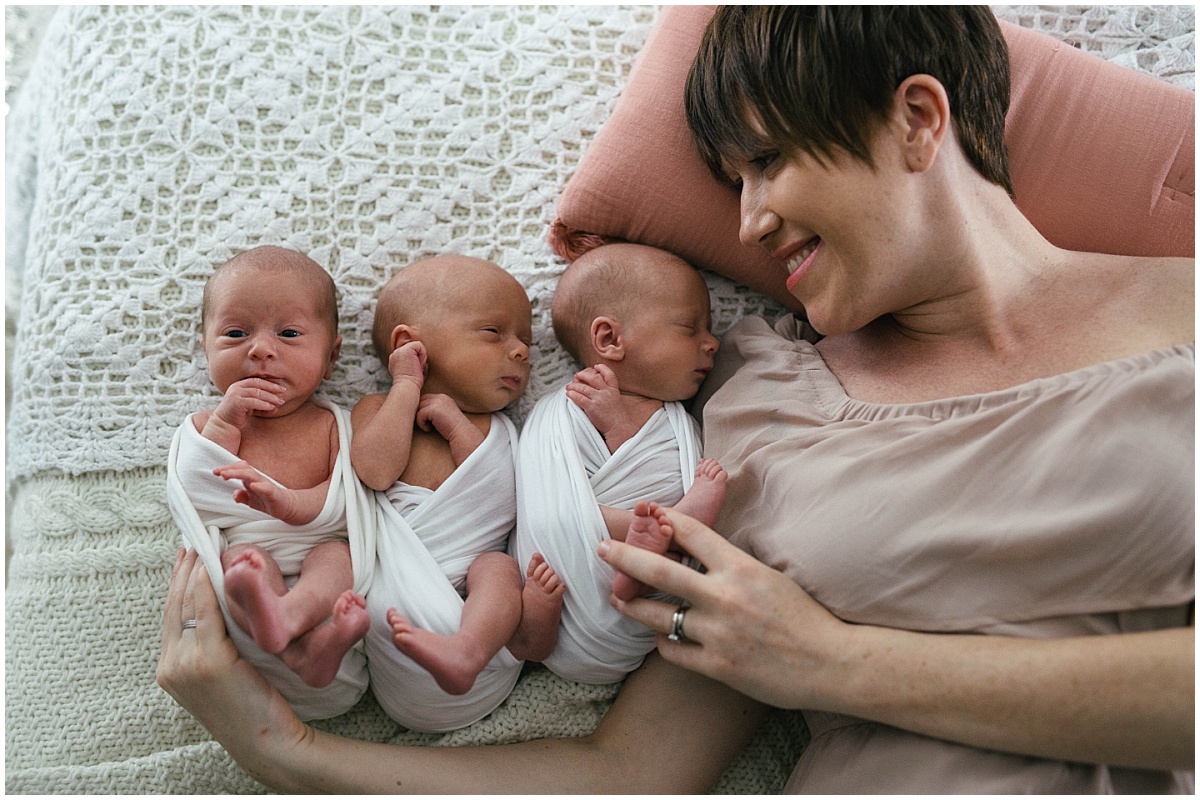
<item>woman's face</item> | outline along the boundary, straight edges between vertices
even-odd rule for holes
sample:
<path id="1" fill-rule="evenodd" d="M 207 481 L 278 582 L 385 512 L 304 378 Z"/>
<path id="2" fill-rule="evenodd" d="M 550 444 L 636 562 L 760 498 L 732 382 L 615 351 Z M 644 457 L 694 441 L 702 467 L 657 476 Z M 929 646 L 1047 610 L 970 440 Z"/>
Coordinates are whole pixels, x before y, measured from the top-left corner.
<path id="1" fill-rule="evenodd" d="M 781 263 L 788 275 L 788 290 L 803 303 L 811 325 L 828 336 L 859 329 L 878 317 L 907 307 L 915 241 L 904 232 L 915 230 L 916 210 L 907 180 L 885 126 L 873 145 L 874 167 L 844 154 L 826 162 L 804 153 L 785 156 L 771 147 L 727 159 L 727 173 L 740 185 L 741 201 L 740 239 L 746 245 L 760 247 Z"/>

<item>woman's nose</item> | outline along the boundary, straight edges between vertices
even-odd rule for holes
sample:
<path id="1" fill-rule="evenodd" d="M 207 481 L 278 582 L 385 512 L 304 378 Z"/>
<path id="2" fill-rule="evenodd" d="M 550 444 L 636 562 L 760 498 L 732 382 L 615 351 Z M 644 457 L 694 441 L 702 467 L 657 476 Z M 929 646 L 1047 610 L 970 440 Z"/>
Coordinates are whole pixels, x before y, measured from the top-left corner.
<path id="1" fill-rule="evenodd" d="M 740 198 L 740 219 L 739 238 L 743 245 L 752 247 L 763 246 L 766 238 L 778 225 L 778 217 L 766 207 L 766 187 L 758 182 L 746 182 L 742 188 Z"/>

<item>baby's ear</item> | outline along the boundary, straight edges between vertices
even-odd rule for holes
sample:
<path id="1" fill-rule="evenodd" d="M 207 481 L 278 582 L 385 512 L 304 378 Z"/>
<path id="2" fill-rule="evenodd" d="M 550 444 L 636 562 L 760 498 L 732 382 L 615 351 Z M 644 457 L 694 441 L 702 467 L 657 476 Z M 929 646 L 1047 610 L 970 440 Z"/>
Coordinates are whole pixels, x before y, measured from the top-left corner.
<path id="1" fill-rule="evenodd" d="M 620 322 L 611 318 L 602 316 L 594 319 L 590 329 L 590 342 L 595 353 L 603 359 L 611 361 L 621 361 L 625 355 Z"/>
<path id="2" fill-rule="evenodd" d="M 342 337 L 338 335 L 332 345 L 326 371 L 324 377 L 325 381 L 331 379 L 334 366 L 340 355 L 340 351 L 342 343 Z"/>
<path id="3" fill-rule="evenodd" d="M 393 351 L 412 341 L 419 341 L 419 337 L 415 328 L 406 324 L 399 324 L 391 332 L 390 340 L 391 348 Z"/>

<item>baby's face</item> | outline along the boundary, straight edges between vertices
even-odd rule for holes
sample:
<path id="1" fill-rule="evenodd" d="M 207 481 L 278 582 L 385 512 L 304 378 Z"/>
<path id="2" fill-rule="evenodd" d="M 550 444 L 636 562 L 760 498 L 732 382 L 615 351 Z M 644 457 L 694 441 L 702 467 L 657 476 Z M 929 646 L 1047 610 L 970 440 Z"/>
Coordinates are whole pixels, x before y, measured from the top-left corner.
<path id="1" fill-rule="evenodd" d="M 634 312 L 623 321 L 623 332 L 626 342 L 626 356 L 618 366 L 621 389 L 666 402 L 686 400 L 694 395 L 712 367 L 719 342 L 711 333 L 710 302 L 707 287 L 697 271 L 684 265 L 667 273 L 654 291 L 639 299 Z"/>
<path id="2" fill-rule="evenodd" d="M 264 379 L 285 388 L 284 405 L 266 415 L 281 416 L 302 405 L 331 373 L 340 341 L 331 331 L 329 320 L 320 312 L 321 302 L 313 287 L 280 279 L 278 274 L 271 274 L 271 285 L 266 284 L 267 277 L 252 267 L 240 267 L 221 277 L 211 289 L 209 309 L 203 339 L 211 380 L 223 394 L 237 381 L 252 378 Z"/>
<path id="3" fill-rule="evenodd" d="M 427 394 L 443 393 L 451 397 L 465 413 L 489 413 L 501 410 L 522 396 L 527 386 L 530 373 L 529 347 L 532 340 L 531 307 L 528 299 L 520 285 L 506 276 L 497 274 L 484 274 L 472 284 L 470 293 L 454 298 L 447 308 L 435 311 L 431 320 L 419 326 L 420 337 L 427 350 L 428 371 L 422 391 Z"/>

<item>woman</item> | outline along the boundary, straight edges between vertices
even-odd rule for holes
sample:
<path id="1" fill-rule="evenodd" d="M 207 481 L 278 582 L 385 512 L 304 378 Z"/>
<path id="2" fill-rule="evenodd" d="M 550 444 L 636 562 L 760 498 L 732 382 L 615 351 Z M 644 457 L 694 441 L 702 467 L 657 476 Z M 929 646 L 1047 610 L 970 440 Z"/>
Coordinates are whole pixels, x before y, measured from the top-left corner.
<path id="1" fill-rule="evenodd" d="M 226 642 L 206 576 L 190 554 L 180 560 L 165 610 L 160 682 L 257 778 L 285 790 L 700 792 L 712 783 L 753 732 L 767 704 L 806 709 L 815 735 L 788 788 L 800 790 L 912 792 L 998 791 L 1189 790 L 1194 737 L 1192 410 L 1194 400 L 1193 261 L 1064 253 L 1048 244 L 1011 204 L 1002 140 L 1008 85 L 1004 41 L 987 7 L 809 8 L 792 6 L 722 8 L 710 25 L 688 84 L 689 121 L 710 164 L 742 188 L 742 238 L 779 258 L 811 324 L 785 322 L 781 333 L 749 321 L 722 347 L 729 390 L 715 392 L 705 409 L 706 447 L 730 472 L 730 495 L 717 527 L 766 565 L 686 517 L 667 515 L 677 543 L 707 565 L 705 574 L 612 541 L 601 552 L 615 568 L 688 601 L 688 610 L 644 598 L 617 604 L 623 612 L 677 638 L 660 637 L 659 652 L 628 679 L 612 709 L 591 737 L 490 748 L 408 749 L 343 740 L 306 728 Z M 1153 491 L 1121 492 L 1092 469 L 1069 500 L 1057 502 L 1053 478 L 1113 455 L 1114 443 L 1133 465 L 1112 464 L 1127 486 L 1154 480 Z M 1130 495 L 1153 495 L 1139 522 L 1118 510 Z M 1081 425 L 1070 412 L 1080 399 L 1097 403 Z M 1082 560 L 1101 576 L 1050 569 Z M 966 461 L 937 436 L 945 420 Z M 989 500 L 987 516 L 959 496 Z M 793 577 L 837 611 L 831 615 Z"/>

